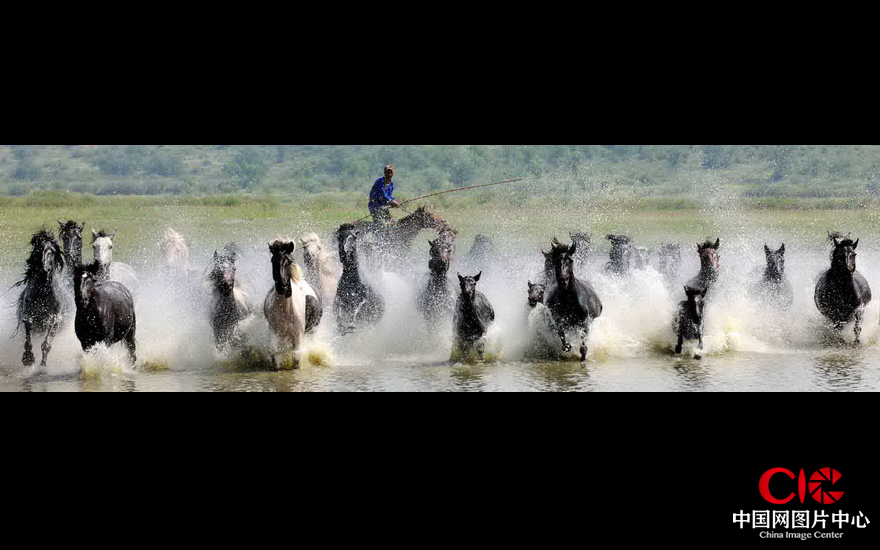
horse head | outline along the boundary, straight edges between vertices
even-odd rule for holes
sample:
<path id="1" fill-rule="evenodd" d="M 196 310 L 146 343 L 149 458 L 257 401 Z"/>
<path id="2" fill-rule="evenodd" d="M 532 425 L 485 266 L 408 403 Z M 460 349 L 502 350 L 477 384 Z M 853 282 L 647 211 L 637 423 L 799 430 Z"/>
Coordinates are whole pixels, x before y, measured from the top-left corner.
<path id="1" fill-rule="evenodd" d="M 611 241 L 612 245 L 610 252 L 610 267 L 612 271 L 619 273 L 625 273 L 629 268 L 633 253 L 632 240 L 629 236 L 609 234 L 605 238 Z"/>
<path id="2" fill-rule="evenodd" d="M 220 255 L 216 250 L 212 260 L 212 268 L 209 277 L 214 283 L 216 288 L 225 294 L 232 293 L 235 283 L 236 269 L 235 258 L 235 254 L 229 254 L 227 248 L 224 248 L 224 254 Z"/>
<path id="3" fill-rule="evenodd" d="M 169 228 L 165 232 L 161 244 L 161 248 L 165 258 L 165 267 L 172 271 L 178 272 L 184 274 L 189 271 L 189 261 L 190 253 L 183 236 L 173 229 Z"/>
<path id="4" fill-rule="evenodd" d="M 784 242 L 778 250 L 772 251 L 765 243 L 764 248 L 767 264 L 765 275 L 765 279 L 779 280 L 784 276 L 785 262 L 785 245 Z"/>
<path id="5" fill-rule="evenodd" d="M 530 308 L 535 308 L 539 303 L 543 304 L 544 302 L 546 287 L 544 284 L 538 283 L 534 284 L 528 281 L 528 303 Z"/>
<path id="6" fill-rule="evenodd" d="M 717 272 L 719 268 L 719 258 L 718 251 L 720 244 L 720 238 L 713 244 L 708 238 L 703 244 L 697 244 L 697 248 L 701 263 L 701 271 L 708 272 L 717 276 Z"/>
<path id="7" fill-rule="evenodd" d="M 24 280 L 44 279 L 50 282 L 54 279 L 54 272 L 62 270 L 65 264 L 64 254 L 53 234 L 43 228 L 32 236 L 31 243 L 32 250 L 28 260 Z"/>
<path id="8" fill-rule="evenodd" d="M 454 245 L 448 243 L 439 238 L 433 241 L 429 240 L 430 252 L 429 268 L 432 273 L 445 275 L 449 268 L 454 251 Z"/>
<path id="9" fill-rule="evenodd" d="M 561 288 L 570 288 L 574 279 L 574 264 L 573 257 L 577 250 L 577 244 L 574 243 L 570 246 L 560 243 L 555 237 L 552 242 L 551 258 L 557 283 Z"/>
<path id="10" fill-rule="evenodd" d="M 92 228 L 92 238 L 94 258 L 97 263 L 103 266 L 109 266 L 112 262 L 113 241 L 119 229 L 109 233 L 104 230 L 96 231 Z"/>
<path id="11" fill-rule="evenodd" d="M 72 220 L 65 222 L 59 221 L 59 236 L 63 244 L 66 257 L 74 266 L 82 263 L 82 234 L 85 224 L 79 224 Z"/>
<path id="12" fill-rule="evenodd" d="M 357 238 L 361 232 L 351 224 L 343 224 L 337 232 L 337 236 L 340 261 L 345 265 L 349 265 L 356 264 L 357 252 Z"/>
<path id="13" fill-rule="evenodd" d="M 476 298 L 476 286 L 480 279 L 482 272 L 472 277 L 468 276 L 463 277 L 459 273 L 458 275 L 462 296 L 465 297 L 468 302 L 473 303 Z"/>
<path id="14" fill-rule="evenodd" d="M 269 247 L 272 257 L 272 270 L 275 287 L 277 293 L 288 297 L 292 296 L 291 275 L 291 269 L 294 264 L 293 255 L 295 248 L 295 242 L 278 239 L 274 243 L 269 243 Z"/>
<path id="15" fill-rule="evenodd" d="M 439 229 L 445 225 L 445 222 L 437 216 L 428 212 L 426 206 L 420 206 L 409 216 L 401 220 L 402 223 L 405 220 L 422 229 L 430 228 L 435 229 Z"/>
<path id="16" fill-rule="evenodd" d="M 856 250 L 860 240 L 853 241 L 849 238 L 839 241 L 835 238 L 833 240 L 835 248 L 832 254 L 832 268 L 836 269 L 841 271 L 845 269 L 852 273 L 856 272 L 856 259 L 857 255 Z"/>
<path id="17" fill-rule="evenodd" d="M 94 297 L 97 284 L 97 279 L 96 274 L 98 267 L 98 263 L 93 263 L 86 265 L 78 265 L 74 267 L 74 296 L 77 307 L 87 307 Z"/>

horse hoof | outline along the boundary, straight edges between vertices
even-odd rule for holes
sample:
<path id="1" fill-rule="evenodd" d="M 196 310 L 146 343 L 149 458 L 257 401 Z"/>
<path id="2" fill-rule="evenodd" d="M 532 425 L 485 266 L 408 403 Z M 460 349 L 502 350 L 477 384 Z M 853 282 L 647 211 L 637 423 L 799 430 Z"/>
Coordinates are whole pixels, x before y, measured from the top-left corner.
<path id="1" fill-rule="evenodd" d="M 28 367 L 32 366 L 35 362 L 35 358 L 32 352 L 26 352 L 23 354 L 22 361 L 24 366 L 28 366 Z"/>
<path id="2" fill-rule="evenodd" d="M 571 344 L 567 344 L 563 346 L 563 352 L 567 353 L 570 352 L 571 352 L 572 348 Z"/>
<path id="3" fill-rule="evenodd" d="M 694 354 L 694 359 L 697 360 L 701 360 L 702 358 L 702 356 L 698 354 L 696 354 L 695 356 Z"/>

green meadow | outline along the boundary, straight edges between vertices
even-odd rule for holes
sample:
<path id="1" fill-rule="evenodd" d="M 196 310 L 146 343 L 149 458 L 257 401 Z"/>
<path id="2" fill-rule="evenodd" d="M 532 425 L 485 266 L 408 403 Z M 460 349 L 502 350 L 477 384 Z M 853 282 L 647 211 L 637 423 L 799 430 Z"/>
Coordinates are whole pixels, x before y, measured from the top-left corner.
<path id="1" fill-rule="evenodd" d="M 501 190 L 489 201 L 477 194 L 449 194 L 411 205 L 411 209 L 422 203 L 459 231 L 459 253 L 466 251 L 477 234 L 485 234 L 509 246 L 546 247 L 553 236 L 564 239 L 571 230 L 592 233 L 597 247 L 605 250 L 604 236 L 608 233 L 629 233 L 638 244 L 652 248 L 664 242 L 695 242 L 708 237 L 730 237 L 732 233 L 767 235 L 768 239 L 784 238 L 789 242 L 820 246 L 827 230 L 856 231 L 865 237 L 876 236 L 880 225 L 880 205 L 873 201 L 850 204 L 825 200 L 817 204 L 802 200 L 770 205 L 766 199 L 720 201 L 714 204 L 673 198 L 612 198 L 568 203 L 537 198 L 512 198 Z M 74 219 L 96 229 L 119 230 L 114 259 L 134 263 L 158 259 L 157 245 L 167 227 L 176 229 L 188 239 L 195 254 L 208 254 L 228 241 L 256 242 L 282 236 L 295 237 L 307 231 L 329 234 L 341 224 L 366 216 L 365 199 L 358 193 L 309 194 L 296 199 L 239 195 L 192 197 L 109 197 L 54 192 L 0 198 L 0 229 L 5 245 L 0 252 L 4 272 L 16 271 L 27 252 L 28 237 L 43 224 L 57 231 L 57 221 Z M 398 209 L 394 217 L 406 215 Z"/>

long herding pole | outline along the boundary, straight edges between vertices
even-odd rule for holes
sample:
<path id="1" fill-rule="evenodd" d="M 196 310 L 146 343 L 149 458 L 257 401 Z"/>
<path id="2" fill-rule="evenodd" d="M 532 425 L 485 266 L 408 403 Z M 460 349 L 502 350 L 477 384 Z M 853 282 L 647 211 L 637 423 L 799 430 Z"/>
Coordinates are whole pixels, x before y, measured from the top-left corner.
<path id="1" fill-rule="evenodd" d="M 497 182 L 486 184 L 474 185 L 441 191 L 418 197 L 401 202 L 401 206 L 405 205 L 414 201 L 421 200 L 435 196 L 450 193 L 468 190 L 505 184 L 527 180 L 531 178 L 522 177 L 514 179 Z M 355 223 L 365 220 L 372 215 L 368 215 L 355 221 Z"/>

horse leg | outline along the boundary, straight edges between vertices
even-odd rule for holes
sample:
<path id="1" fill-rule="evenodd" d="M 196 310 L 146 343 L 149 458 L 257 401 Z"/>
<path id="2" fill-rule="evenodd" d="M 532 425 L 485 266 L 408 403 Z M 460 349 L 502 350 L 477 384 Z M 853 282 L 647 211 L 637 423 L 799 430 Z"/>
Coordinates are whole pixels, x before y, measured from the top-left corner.
<path id="1" fill-rule="evenodd" d="M 41 363 L 41 367 L 45 367 L 47 363 L 47 359 L 48 355 L 51 350 L 52 346 L 52 341 L 57 332 L 58 324 L 57 322 L 53 322 L 48 329 L 46 337 L 44 341 L 41 346 L 42 356 Z"/>
<path id="2" fill-rule="evenodd" d="M 565 331 L 560 325 L 556 327 L 557 332 L 562 344 L 562 349 L 564 353 L 569 353 L 572 349 L 572 344 L 568 343 L 566 338 Z"/>
<path id="3" fill-rule="evenodd" d="M 27 322 L 23 322 L 25 330 L 25 344 L 24 353 L 22 359 L 24 366 L 31 366 L 34 364 L 35 360 L 32 349 L 31 338 L 31 323 Z"/>
<path id="4" fill-rule="evenodd" d="M 132 365 L 136 365 L 137 361 L 136 350 L 136 344 L 134 332 L 133 330 L 128 332 L 125 338 L 125 342 L 127 347 Z"/>
<path id="5" fill-rule="evenodd" d="M 703 350 L 703 342 L 702 329 L 699 333 L 698 338 L 698 346 L 699 352 L 694 355 L 694 359 L 699 360 L 701 360 L 702 356 L 701 354 Z"/>
<path id="6" fill-rule="evenodd" d="M 477 351 L 479 358 L 479 362 L 484 362 L 485 345 L 485 339 L 483 338 L 482 337 L 477 345 Z"/>
<path id="7" fill-rule="evenodd" d="M 855 322 L 854 329 L 855 335 L 854 346 L 859 346 L 860 344 L 861 324 L 863 316 L 863 310 L 859 309 L 856 313 L 855 318 Z"/>
<path id="8" fill-rule="evenodd" d="M 678 340 L 675 349 L 675 353 L 679 355 L 682 351 L 684 338 L 683 339 L 683 335 L 680 331 L 678 335 Z"/>
<path id="9" fill-rule="evenodd" d="M 582 342 L 580 348 L 581 358 L 581 362 L 586 362 L 587 350 L 588 352 L 587 343 L 588 334 L 589 332 L 588 327 L 584 326 L 579 329 L 580 334 Z"/>

